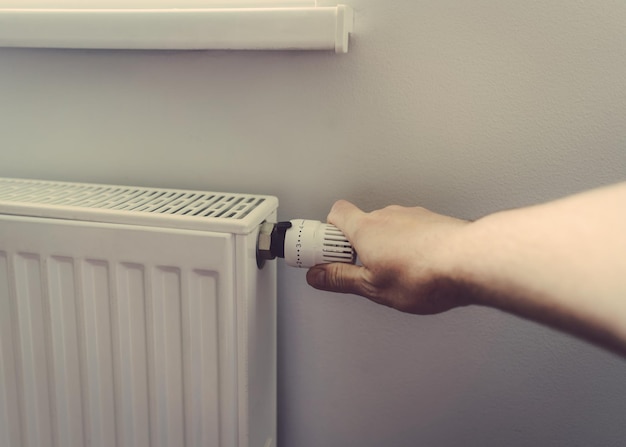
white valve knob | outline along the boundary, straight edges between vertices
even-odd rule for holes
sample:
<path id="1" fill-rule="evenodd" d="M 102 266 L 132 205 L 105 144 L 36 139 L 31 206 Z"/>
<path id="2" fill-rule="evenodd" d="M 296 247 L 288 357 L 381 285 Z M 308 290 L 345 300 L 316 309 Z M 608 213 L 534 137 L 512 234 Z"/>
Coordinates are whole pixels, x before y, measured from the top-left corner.
<path id="1" fill-rule="evenodd" d="M 287 264 L 296 267 L 308 268 L 318 264 L 335 262 L 352 263 L 356 262 L 356 254 L 351 244 L 339 229 L 333 225 L 312 220 L 294 219 L 291 223 L 291 227 L 285 231 L 284 248 L 284 257 Z"/>
<path id="2" fill-rule="evenodd" d="M 260 227 L 257 242 L 257 266 L 262 268 L 266 260 L 276 259 L 276 257 L 285 258 L 286 263 L 291 266 L 306 268 L 319 264 L 339 262 L 344 263 L 356 263 L 356 252 L 348 240 L 338 228 L 333 225 L 311 220 L 295 219 L 290 221 L 274 223 L 264 222 Z"/>

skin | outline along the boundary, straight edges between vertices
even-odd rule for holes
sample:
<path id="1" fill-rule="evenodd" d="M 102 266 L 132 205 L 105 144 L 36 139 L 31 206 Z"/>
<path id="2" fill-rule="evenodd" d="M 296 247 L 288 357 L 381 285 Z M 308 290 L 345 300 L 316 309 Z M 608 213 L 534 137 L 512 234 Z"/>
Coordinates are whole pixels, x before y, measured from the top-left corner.
<path id="1" fill-rule="evenodd" d="M 308 271 L 307 280 L 311 286 L 323 290 L 361 295 L 375 302 L 405 312 L 424 315 L 433 314 L 468 305 L 489 306 L 569 332 L 626 357 L 626 182 L 579 194 L 541 205 L 496 213 L 472 222 L 438 214 L 420 207 L 410 208 L 393 206 L 367 213 L 346 201 L 337 201 L 332 208 L 327 220 L 342 230 L 355 247 L 362 265 L 330 264 L 315 266 Z"/>

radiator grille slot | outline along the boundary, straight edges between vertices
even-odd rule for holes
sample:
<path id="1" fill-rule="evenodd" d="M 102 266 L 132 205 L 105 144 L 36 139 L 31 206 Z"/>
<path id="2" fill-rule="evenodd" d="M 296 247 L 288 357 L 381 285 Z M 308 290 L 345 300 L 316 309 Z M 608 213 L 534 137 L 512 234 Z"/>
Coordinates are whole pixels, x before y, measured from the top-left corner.
<path id="1" fill-rule="evenodd" d="M 0 178 L 0 213 L 11 214 L 21 214 L 38 216 L 121 223 L 140 223 L 149 225 L 151 220 L 166 217 L 170 220 L 170 225 L 159 222 L 159 225 L 174 226 L 191 229 L 198 229 L 198 221 L 204 219 L 238 221 L 247 228 L 251 228 L 259 222 L 247 223 L 242 222 L 259 207 L 276 206 L 275 198 L 266 196 L 240 194 L 111 185 L 91 184 Z M 37 213 L 29 213 L 28 208 L 38 209 Z M 148 221 L 137 222 L 142 218 Z M 42 214 L 42 209 L 49 211 Z"/>

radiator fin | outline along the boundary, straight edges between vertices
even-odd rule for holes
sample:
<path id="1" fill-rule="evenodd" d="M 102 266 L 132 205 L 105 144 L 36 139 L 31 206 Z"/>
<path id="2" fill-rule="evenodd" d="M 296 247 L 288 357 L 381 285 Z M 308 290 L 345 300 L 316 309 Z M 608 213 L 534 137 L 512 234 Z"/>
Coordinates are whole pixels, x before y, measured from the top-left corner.
<path id="1" fill-rule="evenodd" d="M 0 250 L 0 379 L 0 427 L 0 445 L 7 446 L 22 446 L 21 431 L 20 405 L 18 394 L 18 372 L 15 367 L 18 363 L 15 358 L 14 346 L 18 346 L 15 337 L 14 317 L 15 313 L 12 295 L 9 268 L 9 260 L 6 252 Z"/>
<path id="2" fill-rule="evenodd" d="M 185 445 L 183 425 L 183 396 L 181 368 L 182 363 L 181 316 L 181 283 L 179 270 L 175 268 L 162 268 L 155 269 L 153 281 L 152 325 L 151 329 L 153 364 L 150 370 L 152 374 L 150 381 L 153 388 L 152 395 L 158 395 L 157 389 L 164 394 L 164 399 L 154 399 L 153 404 L 153 412 L 158 423 L 152 427 L 155 446 L 164 447 L 175 445 Z"/>
<path id="3" fill-rule="evenodd" d="M 115 318 L 118 326 L 117 335 L 115 341 L 116 351 L 119 359 L 116 377 L 119 385 L 120 399 L 117 405 L 117 422 L 120 442 L 120 446 L 129 446 L 146 447 L 150 446 L 149 402 L 147 357 L 146 296 L 146 273 L 143 265 L 134 263 L 121 263 L 117 269 L 117 294 Z"/>
<path id="4" fill-rule="evenodd" d="M 115 434 L 116 430 L 114 412 L 115 411 L 111 337 L 111 317 L 109 299 L 110 294 L 109 281 L 109 264 L 105 261 L 91 259 L 84 262 L 82 275 L 83 287 L 84 336 L 86 360 L 86 387 L 87 403 L 85 411 L 89 421 L 87 427 L 89 431 L 86 436 L 93 444 L 99 446 L 116 445 Z"/>
<path id="5" fill-rule="evenodd" d="M 188 299 L 183 301 L 183 325 L 186 329 L 183 333 L 184 358 L 186 359 L 185 369 L 186 431 L 188 435 L 187 444 L 195 446 L 220 445 L 219 410 L 219 396 L 215 394 L 219 387 L 219 373 L 217 360 L 219 355 L 217 340 L 219 336 L 216 323 L 219 317 L 217 294 L 217 278 L 214 272 L 203 270 L 194 270 L 190 278 Z"/>
<path id="6" fill-rule="evenodd" d="M 46 317 L 44 298 L 43 280 L 39 256 L 31 253 L 20 253 L 16 256 L 15 263 L 16 292 L 21 298 L 14 303 L 17 309 L 18 336 L 20 341 L 18 356 L 21 362 L 21 384 L 18 380 L 18 389 L 20 393 L 22 420 L 26 425 L 22 429 L 22 435 L 26 445 L 45 447 L 52 446 L 52 406 L 48 380 L 47 350 L 46 345 L 49 338 L 46 333 L 46 327 L 50 321 Z"/>
<path id="7" fill-rule="evenodd" d="M 80 356 L 78 316 L 76 286 L 75 265 L 73 258 L 58 256 L 52 256 L 48 261 L 49 299 L 53 360 L 54 394 L 56 398 L 56 409 L 59 445 L 68 446 L 77 446 L 82 444 L 84 438 L 83 427 L 83 411 L 80 393 L 73 392 L 76 388 L 80 389 L 82 383 L 80 366 L 82 362 Z"/>

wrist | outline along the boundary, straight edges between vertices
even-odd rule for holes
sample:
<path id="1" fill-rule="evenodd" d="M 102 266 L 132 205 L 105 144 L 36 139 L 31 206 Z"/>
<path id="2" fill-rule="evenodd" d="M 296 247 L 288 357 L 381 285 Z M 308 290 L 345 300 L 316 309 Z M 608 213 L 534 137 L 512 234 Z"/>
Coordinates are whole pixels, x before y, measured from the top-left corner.
<path id="1" fill-rule="evenodd" d="M 433 247 L 432 256 L 429 263 L 429 271 L 426 276 L 431 279 L 427 283 L 426 295 L 430 295 L 437 300 L 448 304 L 450 308 L 478 304 L 485 304 L 481 296 L 481 284 L 478 277 L 476 267 L 477 259 L 475 223 L 455 219 L 455 223 L 438 235 L 437 242 Z"/>

